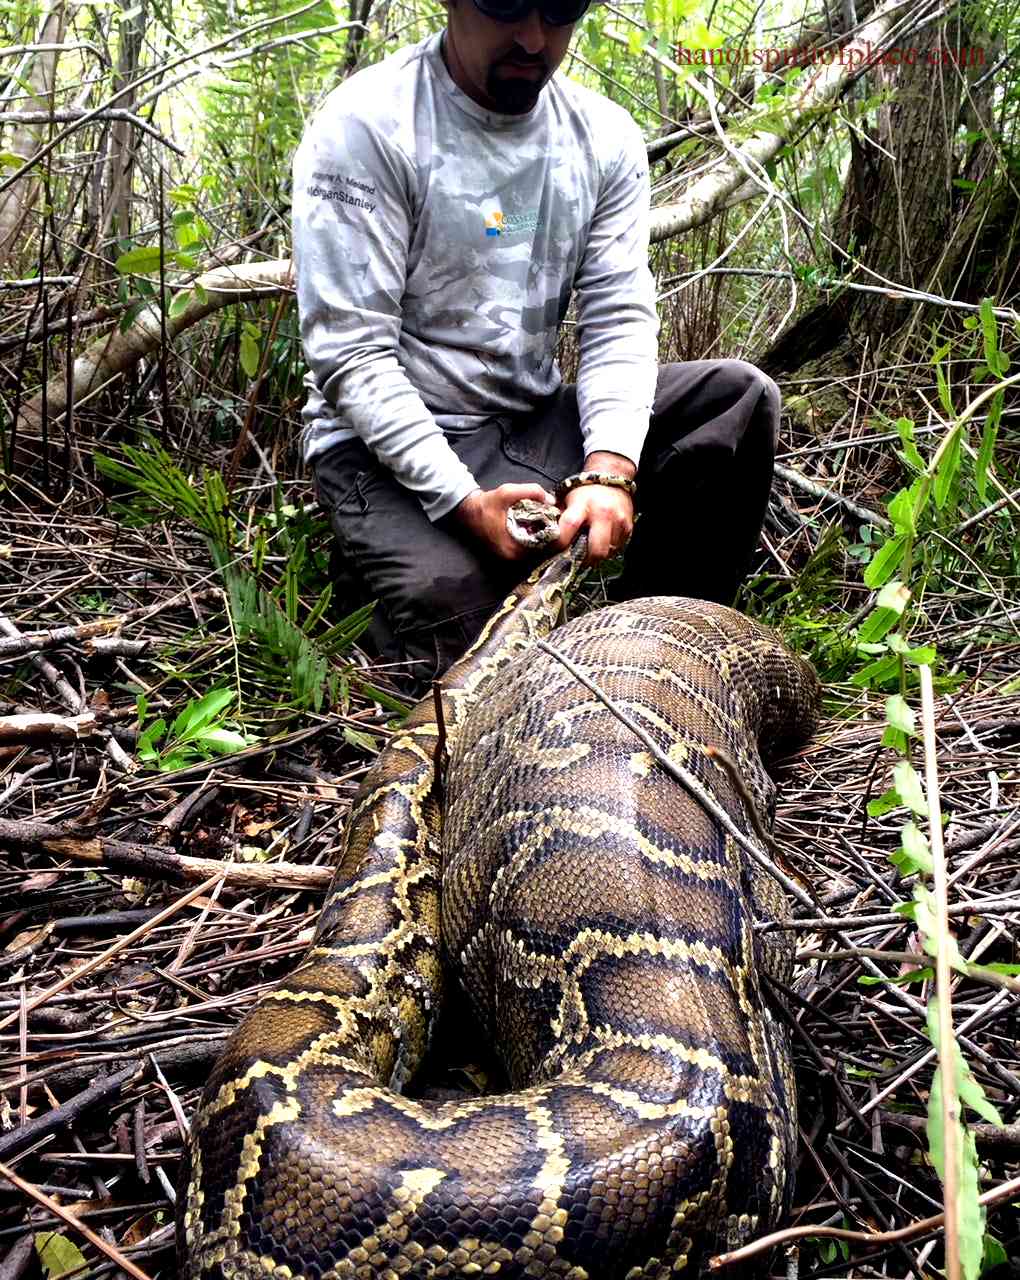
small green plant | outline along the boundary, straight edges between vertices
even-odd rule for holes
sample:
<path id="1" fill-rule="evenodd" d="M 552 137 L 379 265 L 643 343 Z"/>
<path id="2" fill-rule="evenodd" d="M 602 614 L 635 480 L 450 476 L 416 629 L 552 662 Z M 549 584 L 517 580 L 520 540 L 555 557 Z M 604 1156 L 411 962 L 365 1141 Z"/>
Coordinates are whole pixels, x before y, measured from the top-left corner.
<path id="1" fill-rule="evenodd" d="M 866 806 L 871 818 L 905 809 L 900 848 L 890 858 L 902 877 L 914 877 L 911 900 L 900 905 L 899 912 L 914 923 L 925 955 L 935 960 L 937 991 L 927 1002 L 927 1032 L 940 1057 L 929 1098 L 927 1129 L 930 1158 L 946 1189 L 947 1233 L 951 1210 L 962 1280 L 976 1280 L 990 1246 L 985 1237 L 985 1211 L 979 1200 L 979 1170 L 974 1138 L 963 1119 L 967 1107 L 994 1125 L 1003 1123 L 964 1059 L 953 1030 L 947 978 L 950 971 L 994 982 L 996 967 L 968 963 L 948 927 L 945 911 L 946 881 L 939 810 L 912 759 L 917 717 L 906 696 L 918 682 L 930 722 L 932 702 L 932 671 L 938 659 L 934 646 L 910 644 L 910 630 L 922 616 L 923 595 L 933 565 L 920 559 L 924 539 L 955 515 L 963 487 L 962 465 L 967 455 L 974 458 L 974 472 L 968 478 L 981 502 L 985 497 L 1004 391 L 1020 377 L 1004 378 L 1008 364 L 998 351 L 996 325 L 989 301 L 981 307 L 981 330 L 987 371 L 997 380 L 956 415 L 942 363 L 947 350 L 943 347 L 933 356 L 939 392 L 950 425 L 928 460 L 923 457 L 915 441 L 913 423 L 902 417 L 895 425 L 902 446 L 900 457 L 913 479 L 886 504 L 893 531 L 874 547 L 864 573 L 864 584 L 876 592 L 873 607 L 857 629 L 856 648 L 866 663 L 851 679 L 866 688 L 898 688 L 885 699 L 885 731 L 881 744 L 896 754 L 892 786 Z M 984 404 L 991 405 L 977 452 L 966 445 L 966 424 Z M 933 971 L 920 969 L 893 982 L 911 981 Z M 928 821 L 931 843 L 918 823 Z"/>
<path id="2" fill-rule="evenodd" d="M 96 454 L 96 467 L 106 477 L 135 491 L 128 518 L 137 523 L 163 517 L 169 512 L 189 522 L 204 535 L 223 582 L 237 654 L 238 687 L 245 686 L 245 705 L 276 700 L 276 705 L 293 711 L 318 710 L 339 700 L 344 689 L 338 657 L 354 643 L 370 623 L 373 606 L 363 606 L 329 627 L 323 621 L 333 591 L 318 556 L 309 550 L 321 530 L 303 509 L 286 503 L 276 490 L 272 509 L 251 522 L 238 516 L 219 472 L 204 468 L 199 478 L 186 475 L 160 443 L 148 437 L 141 446 L 123 445 L 126 463 Z M 248 676 L 258 677 L 257 689 L 245 681 Z M 401 704 L 388 700 L 389 709 L 402 710 Z"/>
<path id="3" fill-rule="evenodd" d="M 236 695 L 231 689 L 214 689 L 199 699 L 189 701 L 169 727 L 163 718 L 158 718 L 142 729 L 148 710 L 147 698 L 140 695 L 136 701 L 140 731 L 137 746 L 137 757 L 146 767 L 164 772 L 170 772 L 216 756 L 233 754 L 257 740 L 233 727 L 226 714 Z"/>

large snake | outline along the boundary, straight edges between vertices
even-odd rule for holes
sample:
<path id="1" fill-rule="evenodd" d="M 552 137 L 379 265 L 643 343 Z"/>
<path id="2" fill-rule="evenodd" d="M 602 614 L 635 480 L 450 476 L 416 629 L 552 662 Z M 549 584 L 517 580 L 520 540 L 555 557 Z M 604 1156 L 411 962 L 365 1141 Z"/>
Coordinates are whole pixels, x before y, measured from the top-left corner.
<path id="1" fill-rule="evenodd" d="M 618 1280 L 696 1273 L 712 1250 L 738 1244 L 771 1226 L 788 1203 L 796 1118 L 788 1046 L 760 973 L 788 971 L 789 949 L 753 927 L 787 910 L 777 882 L 661 766 L 605 704 L 572 675 L 556 654 L 575 664 L 701 784 L 752 842 L 748 797 L 770 821 L 773 788 L 758 755 L 797 744 L 813 726 L 817 694 L 815 674 L 762 627 L 725 607 L 674 598 L 646 599 L 595 611 L 554 631 L 555 654 L 543 646 L 581 551 L 556 555 L 510 596 L 442 686 L 442 717 L 426 698 L 378 758 L 356 799 L 314 942 L 303 963 L 244 1019 L 212 1074 L 195 1118 L 180 1202 L 181 1276 L 257 1280 L 483 1276 Z M 438 1103 L 408 1096 L 452 972 L 505 1067 L 513 1093 Z M 723 749 L 744 780 L 743 797 L 709 749 Z"/>

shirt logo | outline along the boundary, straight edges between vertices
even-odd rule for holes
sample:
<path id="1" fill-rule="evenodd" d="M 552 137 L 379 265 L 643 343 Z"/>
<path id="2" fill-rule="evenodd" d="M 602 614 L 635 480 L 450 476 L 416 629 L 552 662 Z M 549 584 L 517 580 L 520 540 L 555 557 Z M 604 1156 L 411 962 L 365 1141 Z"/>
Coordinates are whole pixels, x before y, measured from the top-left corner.
<path id="1" fill-rule="evenodd" d="M 484 232 L 486 237 L 496 237 L 521 233 L 533 234 L 538 228 L 538 211 L 536 210 L 508 214 L 497 208 L 483 214 L 484 220 Z"/>

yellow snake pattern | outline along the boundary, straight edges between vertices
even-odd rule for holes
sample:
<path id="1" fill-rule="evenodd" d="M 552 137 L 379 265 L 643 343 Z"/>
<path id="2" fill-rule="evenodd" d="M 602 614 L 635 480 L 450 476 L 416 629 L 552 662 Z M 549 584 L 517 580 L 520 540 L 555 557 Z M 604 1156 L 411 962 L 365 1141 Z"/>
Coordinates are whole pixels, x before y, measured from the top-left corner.
<path id="1" fill-rule="evenodd" d="M 616 1280 L 696 1275 L 710 1253 L 766 1231 L 788 1204 L 796 1118 L 788 1047 L 759 975 L 790 969 L 788 944 L 753 933 L 753 923 L 785 913 L 784 895 L 610 711 L 534 641 L 550 632 L 581 551 L 554 557 L 511 595 L 443 683 L 441 727 L 431 697 L 419 705 L 373 766 L 355 802 L 316 936 L 304 962 L 242 1021 L 212 1074 L 194 1121 L 179 1202 L 180 1274 L 188 1280 L 341 1280 L 484 1276 Z M 798 744 L 814 726 L 818 688 L 813 672 L 761 626 L 720 605 L 657 597 L 596 611 L 558 628 L 552 640 L 721 803 L 743 833 L 753 832 L 741 798 L 706 750 L 721 747 L 735 763 L 766 822 L 771 820 L 772 785 L 758 756 Z M 505 1066 L 512 1093 L 439 1103 L 408 1096 L 450 977 L 458 982 Z M 436 769 L 444 739 L 450 766 Z"/>

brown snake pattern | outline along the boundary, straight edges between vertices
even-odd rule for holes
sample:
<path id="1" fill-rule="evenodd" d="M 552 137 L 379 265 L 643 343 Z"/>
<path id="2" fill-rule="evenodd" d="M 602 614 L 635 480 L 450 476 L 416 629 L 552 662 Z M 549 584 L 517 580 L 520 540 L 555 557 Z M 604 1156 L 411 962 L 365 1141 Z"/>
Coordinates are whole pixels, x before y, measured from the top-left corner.
<path id="1" fill-rule="evenodd" d="M 785 914 L 784 895 L 611 712 L 533 641 L 550 630 L 580 551 L 556 556 L 506 601 L 474 647 L 444 680 L 445 789 L 434 766 L 442 738 L 431 698 L 419 705 L 373 766 L 355 802 L 315 940 L 303 964 L 244 1019 L 212 1074 L 194 1122 L 180 1206 L 181 1275 L 254 1280 L 484 1276 L 615 1280 L 697 1273 L 708 1253 L 768 1229 L 787 1202 L 796 1120 L 788 1048 L 759 980 L 762 967 L 781 975 L 791 965 L 787 944 L 753 932 L 753 922 Z M 762 627 L 722 606 L 658 597 L 595 611 L 558 629 L 554 642 L 699 780 L 753 840 L 743 801 L 705 749 L 725 749 L 767 821 L 774 790 L 758 756 L 800 742 L 813 728 L 818 696 L 815 674 Z M 418 1101 L 403 1094 L 422 1058 L 449 973 L 454 973 L 505 1065 L 514 1093 L 465 1101 Z"/>

